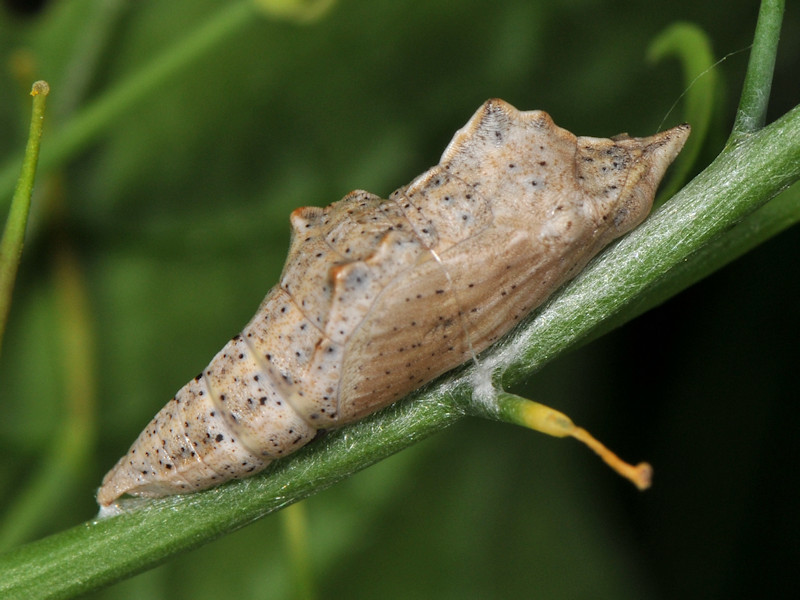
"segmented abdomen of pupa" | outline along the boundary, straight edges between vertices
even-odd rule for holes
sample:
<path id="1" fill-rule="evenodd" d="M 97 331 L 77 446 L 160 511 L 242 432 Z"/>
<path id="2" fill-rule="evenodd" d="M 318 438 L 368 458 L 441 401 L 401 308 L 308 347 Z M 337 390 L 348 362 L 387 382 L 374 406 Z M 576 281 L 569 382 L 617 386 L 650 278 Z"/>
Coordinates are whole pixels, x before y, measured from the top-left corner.
<path id="1" fill-rule="evenodd" d="M 689 134 L 686 124 L 648 138 L 619 137 L 612 139 L 577 137 L 558 126 L 542 111 L 520 112 L 500 99 L 487 101 L 454 137 L 437 165 L 384 200 L 360 190 L 325 208 L 305 207 L 291 213 L 292 241 L 280 283 L 269 292 L 253 319 L 162 409 L 103 481 L 97 501 L 106 506 L 124 493 L 152 497 L 207 488 L 233 478 L 247 477 L 311 441 L 319 430 L 336 427 L 374 412 L 470 358 L 497 340 L 609 242 L 638 224 L 648 213 L 660 179 Z"/>

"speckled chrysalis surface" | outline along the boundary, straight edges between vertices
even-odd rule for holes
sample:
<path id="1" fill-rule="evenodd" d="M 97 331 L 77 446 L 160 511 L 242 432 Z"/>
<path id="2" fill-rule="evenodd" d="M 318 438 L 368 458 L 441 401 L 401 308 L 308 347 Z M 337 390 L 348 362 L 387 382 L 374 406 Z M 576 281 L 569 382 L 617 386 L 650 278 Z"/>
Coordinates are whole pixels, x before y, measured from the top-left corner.
<path id="1" fill-rule="evenodd" d="M 520 112 L 500 99 L 487 101 L 448 145 L 439 164 L 384 199 L 360 190 L 325 208 L 305 207 L 291 214 L 292 241 L 280 282 L 269 292 L 252 320 L 159 412 L 104 480 L 96 499 L 105 507 L 124 494 L 153 497 L 205 489 L 230 479 L 248 477 L 311 441 L 319 430 L 342 426 L 380 409 L 488 347 L 577 272 L 608 243 L 637 225 L 648 215 L 658 183 L 690 134 L 686 124 L 646 138 L 616 137 L 612 139 L 578 137 L 556 126 L 543 111 Z"/>

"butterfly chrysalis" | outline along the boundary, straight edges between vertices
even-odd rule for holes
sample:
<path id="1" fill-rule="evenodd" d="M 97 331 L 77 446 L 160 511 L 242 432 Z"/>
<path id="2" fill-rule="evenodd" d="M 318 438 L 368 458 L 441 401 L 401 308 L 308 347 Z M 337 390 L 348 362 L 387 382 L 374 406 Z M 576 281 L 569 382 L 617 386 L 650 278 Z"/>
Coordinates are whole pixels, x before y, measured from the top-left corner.
<path id="1" fill-rule="evenodd" d="M 658 183 L 690 134 L 687 124 L 645 138 L 617 137 L 611 139 L 578 137 L 555 125 L 543 111 L 521 112 L 501 100 L 488 100 L 453 138 L 438 164 L 384 200 L 364 191 L 355 191 L 330 206 L 298 208 L 291 215 L 293 237 L 280 281 L 267 295 L 252 320 L 213 359 L 210 364 L 169 401 L 105 478 L 96 498 L 105 507 L 124 494 L 153 497 L 204 489 L 234 478 L 248 477 L 311 441 L 319 430 L 338 427 L 378 410 L 465 361 L 498 340 L 609 243 L 637 225 L 648 215 Z"/>

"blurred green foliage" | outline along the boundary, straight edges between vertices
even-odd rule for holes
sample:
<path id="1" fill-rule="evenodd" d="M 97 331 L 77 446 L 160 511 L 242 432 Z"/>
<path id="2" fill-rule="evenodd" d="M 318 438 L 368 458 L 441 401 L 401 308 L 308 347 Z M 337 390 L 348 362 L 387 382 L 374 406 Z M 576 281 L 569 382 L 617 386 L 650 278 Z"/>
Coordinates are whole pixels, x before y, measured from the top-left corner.
<path id="1" fill-rule="evenodd" d="M 460 3 L 344 0 L 317 22 L 300 24 L 258 16 L 122 114 L 100 137 L 61 168 L 41 175 L 0 366 L 0 510 L 10 507 L 46 459 L 70 410 L 64 401 L 69 372 L 56 256 L 66 248 L 77 258 L 91 319 L 96 396 L 92 452 L 27 535 L 37 538 L 94 516 L 93 489 L 154 413 L 241 328 L 280 273 L 288 242 L 288 213 L 300 205 L 327 205 L 357 187 L 385 196 L 436 162 L 449 139 L 486 97 L 501 97 L 522 109 L 544 108 L 562 126 L 584 135 L 652 134 L 684 87 L 678 65 L 648 66 L 643 58 L 650 42 L 674 21 L 693 21 L 709 34 L 718 57 L 751 44 L 758 6 L 748 1 L 677 0 L 668 3 L 573 0 L 569 2 L 466 0 Z M 780 595 L 797 560 L 796 489 L 789 432 L 800 326 L 795 308 L 797 235 L 793 230 L 650 314 L 547 367 L 524 393 L 563 410 L 633 461 L 646 458 L 656 466 L 655 489 L 642 496 L 617 479 L 582 448 L 498 424 L 471 419 L 306 501 L 311 567 L 319 597 L 725 598 Z M 33 79 L 46 78 L 52 86 L 47 137 L 87 105 L 217 14 L 227 2 L 201 0 L 146 3 L 77 0 L 51 4 L 27 18 L 0 11 L 0 158 L 20 157 L 27 125 L 27 92 Z M 294 597 L 279 514 L 91 597 L 138 598 Z M 741 52 L 718 66 L 716 73 L 730 91 L 714 120 L 706 159 L 717 153 L 730 128 L 748 55 Z M 772 108 L 775 117 L 797 102 L 798 40 L 785 34 L 776 74 Z M 800 17 L 789 9 L 783 31 L 798 31 Z M 682 121 L 680 112 L 668 116 L 666 126 Z"/>

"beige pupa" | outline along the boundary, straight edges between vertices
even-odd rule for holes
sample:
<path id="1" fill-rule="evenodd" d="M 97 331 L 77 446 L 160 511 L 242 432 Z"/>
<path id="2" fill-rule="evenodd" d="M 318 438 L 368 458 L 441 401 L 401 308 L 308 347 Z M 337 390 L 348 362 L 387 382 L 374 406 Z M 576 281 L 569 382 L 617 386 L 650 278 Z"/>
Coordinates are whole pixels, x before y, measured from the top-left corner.
<path id="1" fill-rule="evenodd" d="M 339 427 L 379 410 L 488 347 L 577 272 L 608 243 L 638 225 L 649 213 L 658 184 L 690 133 L 687 124 L 642 139 L 622 135 L 611 139 L 578 137 L 554 124 L 547 112 L 521 112 L 500 99 L 488 100 L 450 142 L 438 164 L 384 200 L 360 190 L 325 208 L 303 207 L 291 213 L 292 241 L 279 284 L 269 292 L 251 321 L 159 412 L 103 481 L 96 500 L 105 507 L 124 494 L 152 497 L 191 492 L 252 475 L 311 441 L 319 430 Z"/>

